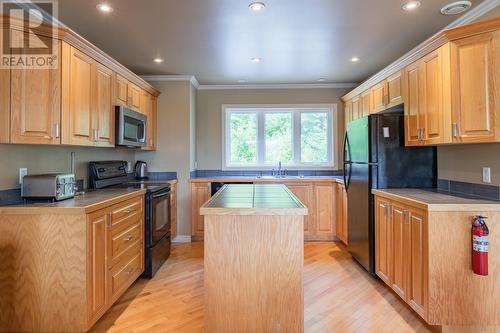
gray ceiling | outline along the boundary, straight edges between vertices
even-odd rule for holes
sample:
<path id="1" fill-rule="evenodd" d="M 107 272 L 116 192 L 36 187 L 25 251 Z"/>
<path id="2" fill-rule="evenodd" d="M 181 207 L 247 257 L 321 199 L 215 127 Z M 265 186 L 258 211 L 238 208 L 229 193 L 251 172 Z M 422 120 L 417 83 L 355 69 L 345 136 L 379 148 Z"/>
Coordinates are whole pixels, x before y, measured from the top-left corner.
<path id="1" fill-rule="evenodd" d="M 421 0 L 422 6 L 414 12 L 408 13 L 401 10 L 401 0 L 263 0 L 267 6 L 263 12 L 255 13 L 248 10 L 249 0 L 108 0 L 115 10 L 110 14 L 104 15 L 96 10 L 97 0 L 59 0 L 59 17 L 61 21 L 138 74 L 194 74 L 201 84 L 237 84 L 237 80 L 244 80 L 248 83 L 316 83 L 317 78 L 324 78 L 329 82 L 359 82 L 381 69 L 458 17 L 443 17 L 439 11 L 442 6 L 452 0 Z M 164 64 L 156 64 L 151 60 L 158 55 L 165 59 Z M 361 62 L 354 64 L 348 60 L 353 56 L 360 56 Z M 262 57 L 263 61 L 257 65 L 249 60 L 253 57 Z M 475 6 L 484 0 L 473 0 Z"/>

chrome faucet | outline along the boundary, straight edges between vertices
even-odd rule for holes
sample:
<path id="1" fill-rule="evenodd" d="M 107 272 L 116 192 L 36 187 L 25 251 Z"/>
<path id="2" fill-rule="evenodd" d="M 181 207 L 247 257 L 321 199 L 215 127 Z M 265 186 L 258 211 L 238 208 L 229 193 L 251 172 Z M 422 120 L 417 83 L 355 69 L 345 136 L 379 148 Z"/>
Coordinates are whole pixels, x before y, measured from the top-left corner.
<path id="1" fill-rule="evenodd" d="M 282 163 L 280 160 L 278 163 L 278 169 L 272 169 L 272 176 L 278 178 L 284 178 L 286 175 L 286 169 L 283 169 L 282 167 Z"/>

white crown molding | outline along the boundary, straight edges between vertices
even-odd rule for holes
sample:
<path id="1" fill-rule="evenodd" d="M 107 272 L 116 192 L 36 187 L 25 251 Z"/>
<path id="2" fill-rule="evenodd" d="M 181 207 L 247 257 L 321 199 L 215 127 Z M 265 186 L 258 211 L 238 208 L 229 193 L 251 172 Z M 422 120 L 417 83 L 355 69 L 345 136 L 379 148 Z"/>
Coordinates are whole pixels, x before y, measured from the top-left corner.
<path id="1" fill-rule="evenodd" d="M 191 236 L 189 235 L 177 235 L 172 241 L 172 243 L 190 243 L 191 241 Z"/>
<path id="2" fill-rule="evenodd" d="M 198 89 L 201 90 L 232 90 L 265 89 L 320 89 L 343 88 L 353 88 L 359 85 L 358 83 L 322 83 L 320 84 L 261 84 L 221 85 L 200 85 Z"/>
<path id="3" fill-rule="evenodd" d="M 341 98 L 346 101 L 356 96 L 400 70 L 411 64 L 427 54 L 441 46 L 447 42 L 446 38 L 442 33 L 443 31 L 473 22 L 488 12 L 500 5 L 500 0 L 485 0 L 484 2 L 476 6 L 444 28 L 386 67 L 363 82 L 357 87 Z"/>
<path id="4" fill-rule="evenodd" d="M 195 76 L 191 75 L 140 75 L 143 80 L 152 82 L 157 81 L 189 81 L 197 90 L 200 85 Z"/>

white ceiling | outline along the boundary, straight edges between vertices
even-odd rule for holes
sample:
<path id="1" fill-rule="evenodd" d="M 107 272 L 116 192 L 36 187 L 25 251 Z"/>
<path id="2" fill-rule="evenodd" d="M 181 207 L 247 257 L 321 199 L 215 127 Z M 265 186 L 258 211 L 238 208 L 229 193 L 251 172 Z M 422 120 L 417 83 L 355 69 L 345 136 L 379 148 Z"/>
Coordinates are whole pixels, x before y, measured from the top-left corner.
<path id="1" fill-rule="evenodd" d="M 104 15 L 96 10 L 97 0 L 59 0 L 59 19 L 137 74 L 166 74 L 195 75 L 201 84 L 238 84 L 237 80 L 244 80 L 248 83 L 315 83 L 320 77 L 334 83 L 359 82 L 381 69 L 457 18 L 442 16 L 438 10 L 452 0 L 421 0 L 422 4 L 415 12 L 408 13 L 401 10 L 401 0 L 263 0 L 267 5 L 263 12 L 255 13 L 248 10 L 249 0 L 108 0 L 114 9 L 112 13 Z M 161 64 L 153 63 L 152 59 L 158 55 L 166 60 Z M 256 64 L 249 60 L 253 57 L 262 57 L 262 63 Z M 348 60 L 355 55 L 362 60 L 355 64 Z M 475 7 L 484 0 L 472 0 Z"/>

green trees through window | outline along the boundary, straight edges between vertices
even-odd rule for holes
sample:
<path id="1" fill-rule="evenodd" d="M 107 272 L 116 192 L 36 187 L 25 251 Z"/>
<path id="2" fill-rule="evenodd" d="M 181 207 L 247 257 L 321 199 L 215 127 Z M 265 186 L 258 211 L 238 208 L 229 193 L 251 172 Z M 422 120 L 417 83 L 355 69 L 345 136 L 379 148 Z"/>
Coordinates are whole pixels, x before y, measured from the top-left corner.
<path id="1" fill-rule="evenodd" d="M 296 167 L 307 166 L 333 166 L 333 135 L 332 131 L 333 125 L 332 108 L 226 108 L 225 113 L 225 151 L 227 167 L 267 167 L 274 166 L 280 161 L 286 166 Z"/>

